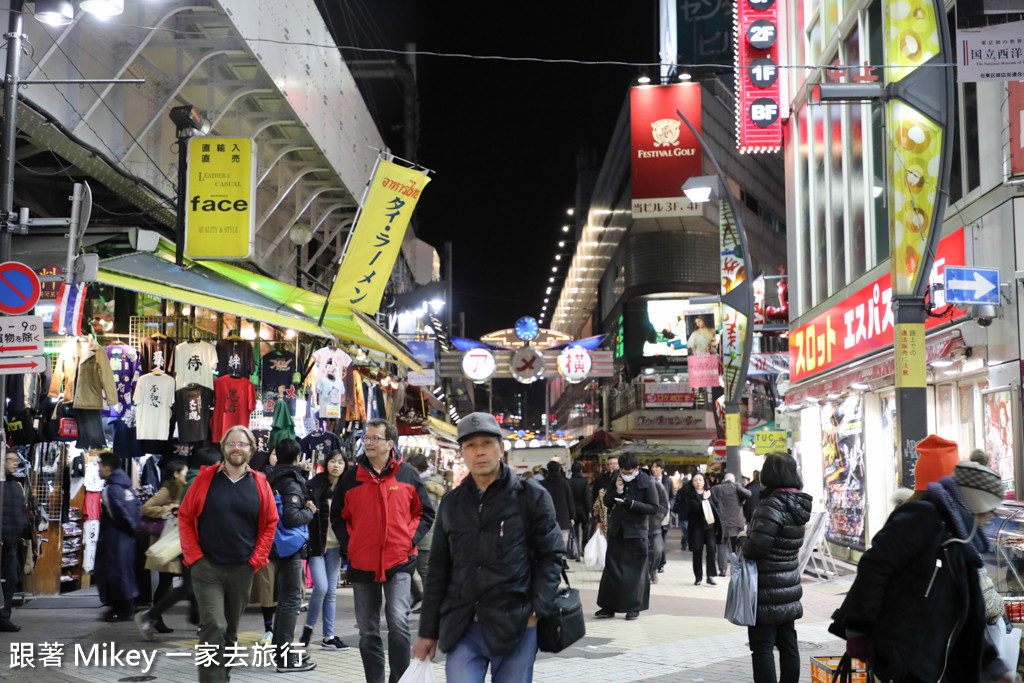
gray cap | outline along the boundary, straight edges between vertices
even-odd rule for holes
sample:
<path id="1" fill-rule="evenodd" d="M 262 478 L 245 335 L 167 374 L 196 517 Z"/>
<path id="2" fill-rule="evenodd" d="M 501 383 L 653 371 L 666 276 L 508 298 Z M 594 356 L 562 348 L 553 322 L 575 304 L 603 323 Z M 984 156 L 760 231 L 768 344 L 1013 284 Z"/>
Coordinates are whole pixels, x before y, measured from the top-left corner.
<path id="1" fill-rule="evenodd" d="M 504 436 L 495 418 L 490 414 L 482 412 L 475 412 L 466 416 L 458 423 L 457 434 L 457 439 L 460 444 L 467 437 L 477 434 L 486 434 L 495 436 L 500 439 Z"/>

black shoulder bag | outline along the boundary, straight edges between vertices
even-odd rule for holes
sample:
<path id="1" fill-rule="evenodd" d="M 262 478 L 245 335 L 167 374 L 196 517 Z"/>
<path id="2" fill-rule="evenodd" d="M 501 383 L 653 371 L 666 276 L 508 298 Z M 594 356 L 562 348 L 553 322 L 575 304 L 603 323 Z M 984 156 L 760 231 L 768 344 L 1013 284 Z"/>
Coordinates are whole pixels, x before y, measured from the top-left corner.
<path id="1" fill-rule="evenodd" d="M 559 587 L 554 600 L 553 611 L 549 616 L 541 618 L 537 625 L 537 640 L 539 651 L 555 653 L 560 652 L 582 638 L 586 632 L 584 615 L 579 591 L 570 587 L 567 574 L 563 569 L 562 576 L 565 581 L 566 587 Z M 524 521 L 525 538 L 529 550 L 530 542 L 530 533 L 532 526 L 523 488 L 525 484 L 520 483 L 519 501 Z"/>

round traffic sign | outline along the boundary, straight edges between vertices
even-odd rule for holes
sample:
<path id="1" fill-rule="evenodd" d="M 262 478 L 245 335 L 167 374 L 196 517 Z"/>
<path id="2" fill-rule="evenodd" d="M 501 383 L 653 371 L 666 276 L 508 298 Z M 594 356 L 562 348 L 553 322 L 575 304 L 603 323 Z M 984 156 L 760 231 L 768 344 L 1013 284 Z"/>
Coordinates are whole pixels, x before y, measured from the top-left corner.
<path id="1" fill-rule="evenodd" d="M 723 456 L 727 454 L 727 446 L 726 441 L 721 439 L 715 441 L 712 445 L 714 455 Z"/>
<path id="2" fill-rule="evenodd" d="M 0 265 L 0 312 L 10 315 L 20 315 L 33 309 L 38 301 L 40 294 L 40 285 L 39 278 L 33 270 L 21 262 L 5 262 Z"/>

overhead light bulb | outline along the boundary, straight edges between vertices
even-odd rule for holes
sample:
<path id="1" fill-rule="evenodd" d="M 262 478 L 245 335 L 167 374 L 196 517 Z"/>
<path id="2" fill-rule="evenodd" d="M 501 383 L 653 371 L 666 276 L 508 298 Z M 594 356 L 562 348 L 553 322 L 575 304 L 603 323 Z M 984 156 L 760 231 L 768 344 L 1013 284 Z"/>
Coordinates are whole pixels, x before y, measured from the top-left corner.
<path id="1" fill-rule="evenodd" d="M 692 75 L 690 73 L 686 72 L 682 72 L 678 74 L 678 79 L 682 81 L 688 81 L 692 79 Z"/>
<path id="2" fill-rule="evenodd" d="M 52 26 L 64 26 L 68 25 L 73 21 L 74 13 L 74 9 L 71 0 L 36 0 L 34 15 L 39 22 Z"/>
<path id="3" fill-rule="evenodd" d="M 82 0 L 80 6 L 83 11 L 88 12 L 104 19 L 122 14 L 124 10 L 124 0 Z"/>
<path id="4" fill-rule="evenodd" d="M 643 84 L 645 85 L 650 83 L 651 82 L 651 78 L 649 76 L 645 75 L 641 75 L 637 80 L 638 83 Z"/>

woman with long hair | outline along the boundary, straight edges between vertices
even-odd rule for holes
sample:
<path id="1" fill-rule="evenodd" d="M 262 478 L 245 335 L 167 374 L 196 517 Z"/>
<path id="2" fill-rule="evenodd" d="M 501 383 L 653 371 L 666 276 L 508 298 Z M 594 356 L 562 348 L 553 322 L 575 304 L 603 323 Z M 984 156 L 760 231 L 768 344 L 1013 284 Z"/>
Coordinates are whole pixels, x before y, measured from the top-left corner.
<path id="1" fill-rule="evenodd" d="M 325 649 L 343 650 L 350 647 L 334 634 L 335 607 L 341 560 L 340 545 L 330 525 L 330 506 L 336 485 L 346 468 L 343 451 L 335 450 L 324 457 L 322 464 L 324 471 L 316 475 L 308 484 L 309 494 L 317 510 L 308 528 L 309 534 L 307 562 L 313 581 L 313 590 L 309 601 L 306 620 L 301 639 L 304 644 L 309 644 L 318 616 L 322 615 L 323 626 L 321 646 Z"/>
<path id="2" fill-rule="evenodd" d="M 157 492 L 141 506 L 141 515 L 155 519 L 163 519 L 176 514 L 185 491 L 188 466 L 186 462 L 181 460 L 169 461 L 164 468 L 163 479 Z M 159 571 L 159 582 L 153 597 L 154 606 L 158 604 L 172 591 L 174 579 L 182 575 L 183 569 L 179 556 L 165 564 L 151 557 L 146 557 L 145 570 Z M 151 635 L 153 630 L 160 633 L 171 633 L 174 629 L 167 627 L 162 618 L 162 613 L 150 618 L 147 613 L 140 612 L 137 618 L 144 636 Z M 142 628 L 144 623 L 148 628 Z"/>
<path id="3" fill-rule="evenodd" d="M 797 683 L 800 672 L 800 658 L 794 621 L 802 617 L 801 588 L 798 556 L 803 542 L 805 526 L 811 515 L 812 497 L 802 491 L 802 482 L 795 459 L 785 452 L 774 452 L 767 455 L 761 471 L 761 482 L 764 488 L 759 505 L 754 511 L 745 536 L 740 538 L 740 551 L 744 557 L 757 561 L 758 577 L 756 624 L 747 628 L 755 683 Z M 774 652 L 776 646 L 779 650 L 781 677 L 776 679 Z"/>

